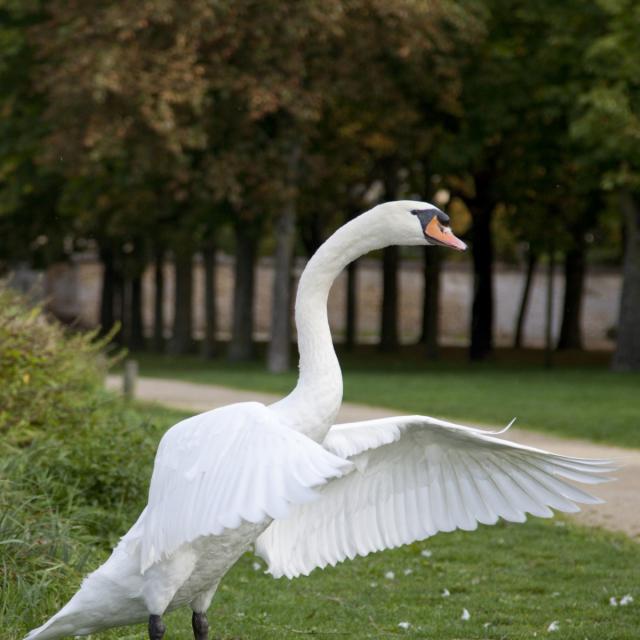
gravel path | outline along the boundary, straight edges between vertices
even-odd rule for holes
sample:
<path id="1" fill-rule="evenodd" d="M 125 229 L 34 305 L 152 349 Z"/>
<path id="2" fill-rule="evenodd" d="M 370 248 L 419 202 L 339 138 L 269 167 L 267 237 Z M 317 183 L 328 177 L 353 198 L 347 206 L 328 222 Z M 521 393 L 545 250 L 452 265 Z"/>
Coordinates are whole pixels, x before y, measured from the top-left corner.
<path id="1" fill-rule="evenodd" d="M 586 524 L 600 526 L 614 531 L 623 532 L 640 542 L 640 512 L 638 501 L 640 494 L 640 450 L 623 448 L 577 440 L 566 439 L 544 434 L 513 428 L 509 433 L 509 438 L 520 443 L 572 456 L 614 459 L 622 468 L 615 474 L 618 481 L 595 486 L 592 491 L 607 502 L 601 505 L 585 505 L 581 512 L 570 517 Z M 192 412 L 201 412 L 228 404 L 250 400 L 266 403 L 274 402 L 278 397 L 267 393 L 243 391 L 215 385 L 206 385 L 173 380 L 149 378 L 142 377 L 137 380 L 136 395 L 138 399 Z M 344 402 L 338 418 L 339 423 L 391 416 L 402 412 L 370 406 Z M 120 391 L 122 384 L 120 376 L 107 376 L 107 388 Z"/>

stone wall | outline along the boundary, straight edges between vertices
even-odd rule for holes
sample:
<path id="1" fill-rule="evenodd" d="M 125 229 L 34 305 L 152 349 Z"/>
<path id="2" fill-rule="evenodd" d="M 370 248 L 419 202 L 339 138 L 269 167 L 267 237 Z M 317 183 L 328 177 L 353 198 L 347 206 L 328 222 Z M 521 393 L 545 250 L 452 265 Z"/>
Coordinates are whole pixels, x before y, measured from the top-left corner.
<path id="1" fill-rule="evenodd" d="M 84 326 L 95 326 L 98 320 L 101 279 L 101 266 L 92 256 L 76 256 L 70 264 L 55 265 L 48 270 L 43 288 L 53 311 L 64 319 L 76 318 Z M 586 347 L 594 349 L 607 349 L 613 346 L 606 333 L 616 324 L 621 283 L 619 273 L 613 270 L 592 269 L 587 277 L 583 315 L 583 324 Z M 466 344 L 468 337 L 472 287 L 472 274 L 467 264 L 449 263 L 443 269 L 440 316 L 442 343 L 447 344 Z M 362 258 L 358 275 L 358 330 L 361 343 L 377 340 L 382 287 L 380 262 Z M 511 341 L 523 280 L 523 272 L 517 269 L 497 266 L 495 276 L 495 334 L 498 345 L 509 345 Z M 416 340 L 420 329 L 421 316 L 422 278 L 420 261 L 404 260 L 400 273 L 400 329 L 402 340 L 408 342 Z M 525 345 L 542 346 L 544 339 L 546 277 L 540 270 L 535 277 L 525 329 Z M 217 276 L 220 337 L 225 339 L 230 335 L 231 305 L 233 286 L 233 257 L 219 254 Z M 269 332 L 271 285 L 271 259 L 265 258 L 259 262 L 256 283 L 256 338 L 266 339 Z M 344 330 L 344 301 L 346 277 L 344 273 L 336 281 L 329 299 L 329 316 L 335 338 L 340 340 Z M 194 262 L 194 302 L 195 336 L 201 335 L 203 326 L 203 270 L 197 258 Z M 145 274 L 143 284 L 145 328 L 151 332 L 153 303 L 153 274 L 150 268 Z M 169 336 L 173 312 L 173 279 L 172 264 L 165 265 L 166 293 L 165 306 L 166 332 Z M 554 335 L 559 331 L 564 283 L 559 268 L 555 283 Z M 304 265 L 300 261 L 296 268 L 296 277 Z"/>

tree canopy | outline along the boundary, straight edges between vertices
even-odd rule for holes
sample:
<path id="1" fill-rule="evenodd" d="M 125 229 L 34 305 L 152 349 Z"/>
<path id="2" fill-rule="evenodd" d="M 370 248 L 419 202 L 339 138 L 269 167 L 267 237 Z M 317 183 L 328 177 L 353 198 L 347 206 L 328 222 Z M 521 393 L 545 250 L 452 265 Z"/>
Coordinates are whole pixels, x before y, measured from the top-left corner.
<path id="1" fill-rule="evenodd" d="M 238 315 L 252 303 L 254 262 L 259 251 L 276 253 L 275 310 L 272 319 L 276 369 L 286 367 L 290 330 L 286 321 L 293 254 L 312 252 L 331 229 L 378 198 L 432 197 L 437 189 L 448 191 L 470 227 L 475 283 L 471 338 L 471 356 L 484 359 L 491 351 L 493 328 L 493 264 L 496 258 L 515 262 L 525 246 L 531 259 L 563 257 L 567 282 L 582 283 L 588 238 L 595 234 L 611 260 L 622 254 L 614 233 L 601 231 L 625 217 L 626 258 L 620 337 L 632 369 L 640 365 L 639 348 L 628 334 L 636 319 L 637 212 L 640 192 L 639 10 L 631 0 L 572 0 L 559 4 L 544 0 L 398 0 L 306 0 L 299 2 L 132 1 L 4 0 L 1 5 L 0 102 L 0 238 L 0 260 L 5 267 L 25 258 L 42 265 L 60 258 L 74 244 L 95 244 L 114 287 L 105 282 L 103 307 L 139 306 L 139 278 L 152 256 L 173 255 L 188 276 L 191 255 L 223 245 L 243 256 L 236 273 Z M 563 345 L 580 346 L 579 295 L 569 305 Z M 236 355 L 250 356 L 252 318 L 237 318 Z M 396 259 L 385 253 L 385 296 L 393 306 Z M 177 349 L 188 348 L 190 318 L 187 313 L 185 339 L 174 343 Z M 191 306 L 187 276 L 180 310 Z M 103 314 L 103 321 L 124 320 L 122 311 Z"/>

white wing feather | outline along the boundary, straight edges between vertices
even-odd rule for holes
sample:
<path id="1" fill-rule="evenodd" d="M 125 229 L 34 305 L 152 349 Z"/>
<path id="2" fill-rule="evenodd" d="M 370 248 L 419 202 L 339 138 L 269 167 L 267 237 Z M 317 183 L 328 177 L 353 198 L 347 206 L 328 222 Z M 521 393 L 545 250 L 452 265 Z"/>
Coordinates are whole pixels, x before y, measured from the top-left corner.
<path id="1" fill-rule="evenodd" d="M 258 403 L 239 403 L 204 413 L 176 424 L 163 437 L 156 456 L 141 539 L 141 572 L 184 544 L 201 536 L 221 534 L 223 530 L 237 528 L 243 521 L 258 523 L 270 518 L 287 517 L 290 505 L 305 503 L 319 496 L 313 488 L 349 470 L 352 464 L 303 435 L 281 425 L 269 409 Z"/>
<path id="2" fill-rule="evenodd" d="M 257 540 L 256 551 L 269 564 L 269 572 L 276 576 L 294 577 L 342 560 L 426 538 L 440 531 L 474 530 L 478 523 L 494 524 L 500 517 L 510 521 L 523 522 L 527 513 L 543 517 L 552 516 L 551 508 L 563 511 L 578 511 L 577 503 L 596 503 L 601 501 L 564 480 L 595 484 L 608 480 L 602 473 L 613 470 L 611 462 L 565 457 L 496 438 L 494 433 L 466 427 L 424 416 L 406 416 L 336 425 L 328 433 L 323 445 L 331 452 L 354 463 L 354 470 L 319 488 L 320 500 L 292 508 L 288 517 L 274 521 Z"/>

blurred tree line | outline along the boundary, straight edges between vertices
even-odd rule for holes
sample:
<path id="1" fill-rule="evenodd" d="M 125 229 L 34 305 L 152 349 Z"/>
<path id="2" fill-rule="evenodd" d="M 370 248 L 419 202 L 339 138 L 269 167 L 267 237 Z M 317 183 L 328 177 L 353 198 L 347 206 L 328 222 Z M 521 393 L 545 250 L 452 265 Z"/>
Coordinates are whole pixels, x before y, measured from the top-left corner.
<path id="1" fill-rule="evenodd" d="M 0 0 L 0 260 L 5 269 L 21 259 L 43 267 L 91 241 L 104 265 L 100 324 L 106 330 L 119 321 L 127 345 L 181 353 L 192 349 L 192 260 L 199 253 L 204 265 L 206 334 L 200 346 L 205 357 L 216 354 L 216 252 L 222 247 L 235 253 L 233 332 L 227 354 L 236 361 L 253 357 L 254 264 L 262 251 L 274 255 L 273 302 L 268 364 L 274 372 L 288 368 L 291 339 L 291 269 L 295 254 L 311 254 L 336 227 L 378 201 L 406 198 L 431 200 L 447 193 L 455 221 L 471 244 L 474 279 L 470 358 L 485 359 L 493 348 L 493 268 L 497 257 L 526 264 L 515 342 L 519 347 L 535 265 L 546 264 L 551 301 L 555 263 L 562 259 L 566 283 L 559 348 L 581 348 L 580 316 L 587 257 L 623 262 L 624 282 L 614 368 L 640 369 L 640 27 L 640 5 L 630 0 L 335 0 L 283 2 L 272 0 L 149 0 Z M 379 348 L 390 351 L 398 347 L 398 247 L 382 252 L 383 290 Z M 422 342 L 429 357 L 437 355 L 440 251 L 425 250 Z M 155 334 L 145 342 L 142 323 L 142 272 L 152 262 L 155 266 Z M 175 312 L 171 339 L 165 344 L 163 310 L 165 261 L 175 268 Z M 349 269 L 345 308 L 347 347 L 356 343 L 356 262 Z"/>

